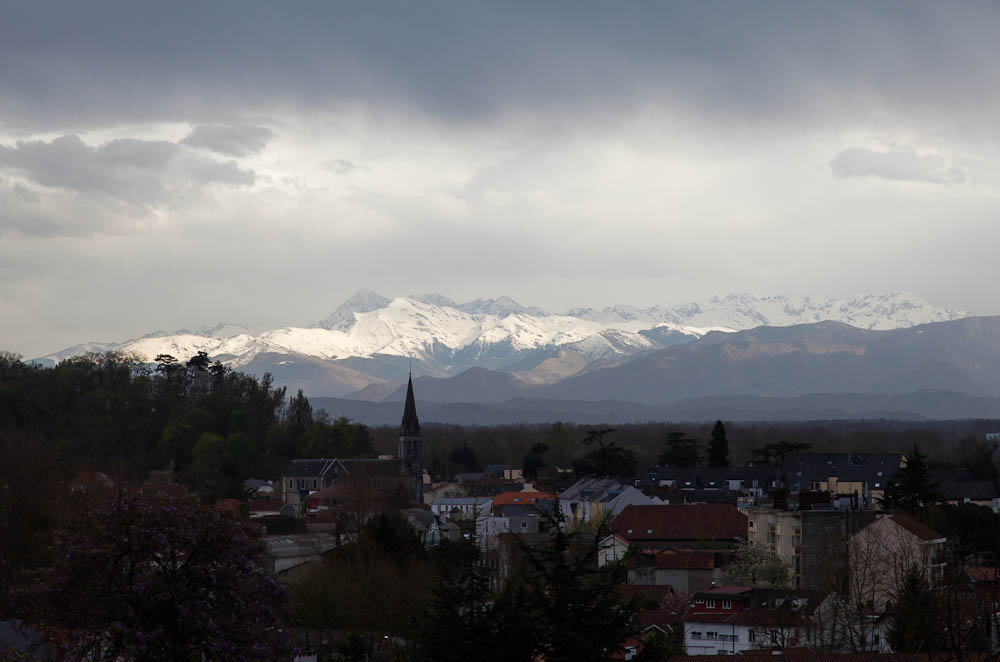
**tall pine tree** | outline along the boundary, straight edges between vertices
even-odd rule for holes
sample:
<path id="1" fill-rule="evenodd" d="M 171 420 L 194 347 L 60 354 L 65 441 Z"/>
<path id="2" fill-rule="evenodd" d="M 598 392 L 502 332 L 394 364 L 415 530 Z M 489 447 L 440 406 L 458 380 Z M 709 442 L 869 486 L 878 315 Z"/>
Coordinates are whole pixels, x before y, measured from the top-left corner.
<path id="1" fill-rule="evenodd" d="M 728 456 L 729 450 L 725 427 L 721 420 L 717 420 L 711 433 L 711 439 L 709 447 L 708 462 L 708 466 L 713 466 L 724 467 L 729 465 Z"/>
<path id="2" fill-rule="evenodd" d="M 941 501 L 943 497 L 939 489 L 939 484 L 931 481 L 926 457 L 915 444 L 912 450 L 907 456 L 905 466 L 899 470 L 886 487 L 882 502 L 883 507 L 889 510 L 901 510 L 911 514 L 921 511 L 928 505 Z"/>

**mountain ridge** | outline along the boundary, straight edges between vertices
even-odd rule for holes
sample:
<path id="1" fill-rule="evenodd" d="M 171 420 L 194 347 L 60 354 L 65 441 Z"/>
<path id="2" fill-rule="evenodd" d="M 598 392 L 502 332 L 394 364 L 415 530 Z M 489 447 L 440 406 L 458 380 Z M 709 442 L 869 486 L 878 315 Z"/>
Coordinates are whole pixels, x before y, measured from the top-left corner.
<path id="1" fill-rule="evenodd" d="M 907 326 L 921 320 L 958 319 L 966 314 L 946 309 L 910 294 L 862 295 L 853 298 L 728 295 L 703 302 L 644 308 L 613 306 L 599 310 L 585 308 L 571 309 L 575 315 L 549 313 L 537 307 L 523 305 L 505 295 L 459 303 L 439 293 L 390 298 L 364 288 L 338 306 L 330 315 L 310 326 L 261 330 L 230 323 L 204 327 L 193 333 L 183 329 L 172 334 L 161 331 L 120 343 L 85 343 L 37 359 L 47 365 L 90 351 L 123 351 L 138 354 L 142 360 L 151 361 L 159 354 L 170 354 L 183 361 L 200 350 L 232 367 L 283 374 L 282 383 L 292 388 L 309 388 L 312 394 L 337 396 L 401 380 L 412 366 L 418 375 L 446 378 L 476 367 L 511 371 L 528 384 L 547 384 L 590 371 L 599 361 L 614 363 L 681 344 L 721 331 L 729 333 L 771 318 L 783 323 L 831 314 L 872 328 Z M 319 371 L 319 363 L 331 364 Z"/>

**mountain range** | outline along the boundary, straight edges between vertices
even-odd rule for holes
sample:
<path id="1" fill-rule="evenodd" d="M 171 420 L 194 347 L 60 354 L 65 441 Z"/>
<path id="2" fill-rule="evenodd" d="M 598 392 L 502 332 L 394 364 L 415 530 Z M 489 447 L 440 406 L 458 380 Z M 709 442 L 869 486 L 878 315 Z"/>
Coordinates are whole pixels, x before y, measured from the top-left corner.
<path id="1" fill-rule="evenodd" d="M 612 401 L 646 407 L 695 398 L 730 397 L 793 398 L 811 394 L 899 394 L 924 389 L 982 396 L 1000 394 L 1000 318 L 971 318 L 909 294 L 864 295 L 851 298 L 731 295 L 675 306 L 578 308 L 555 314 L 502 297 L 458 303 L 437 293 L 390 298 L 363 289 L 313 325 L 263 330 L 225 323 L 195 331 L 155 332 L 127 342 L 82 344 L 35 360 L 49 364 L 89 351 L 116 350 L 135 353 L 147 362 L 165 353 L 183 360 L 201 350 L 235 368 L 256 374 L 273 373 L 276 382 L 317 398 L 332 397 L 350 401 L 394 402 L 402 399 L 401 384 L 411 369 L 423 403 L 574 402 Z"/>

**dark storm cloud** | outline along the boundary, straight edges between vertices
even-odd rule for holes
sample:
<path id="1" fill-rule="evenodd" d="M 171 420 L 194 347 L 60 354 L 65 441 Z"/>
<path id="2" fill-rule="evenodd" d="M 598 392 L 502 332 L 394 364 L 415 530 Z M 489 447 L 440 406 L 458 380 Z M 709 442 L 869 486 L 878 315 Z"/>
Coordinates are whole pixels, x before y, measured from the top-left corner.
<path id="1" fill-rule="evenodd" d="M 207 149 L 224 155 L 236 157 L 244 157 L 261 152 L 275 135 L 273 131 L 265 127 L 245 125 L 234 126 L 216 125 L 197 125 L 191 133 L 180 141 L 181 144 L 191 147 Z"/>
<path id="2" fill-rule="evenodd" d="M 989 112 L 998 108 L 995 35 L 1000 31 L 998 12 L 991 4 L 883 3 L 605 3 L 303 2 L 294 7 L 264 2 L 165 3 L 151 6 L 124 2 L 74 3 L 32 2 L 8 7 L 0 27 L 0 114 L 12 128 L 156 119 L 222 123 L 233 110 L 287 103 L 314 108 L 354 102 L 377 108 L 406 106 L 449 121 L 472 122 L 506 110 L 562 110 L 565 115 L 615 114 L 626 108 L 667 102 L 707 114 L 786 118 L 807 114 L 882 113 Z M 970 87 L 976 90 L 975 103 L 967 103 Z"/>
<path id="3" fill-rule="evenodd" d="M 950 184 L 963 182 L 966 174 L 957 168 L 949 167 L 942 156 L 935 154 L 920 154 L 911 146 L 902 146 L 880 152 L 858 147 L 851 147 L 838 154 L 830 163 L 833 175 L 838 178 L 865 177 L 874 177 L 892 180 Z"/>

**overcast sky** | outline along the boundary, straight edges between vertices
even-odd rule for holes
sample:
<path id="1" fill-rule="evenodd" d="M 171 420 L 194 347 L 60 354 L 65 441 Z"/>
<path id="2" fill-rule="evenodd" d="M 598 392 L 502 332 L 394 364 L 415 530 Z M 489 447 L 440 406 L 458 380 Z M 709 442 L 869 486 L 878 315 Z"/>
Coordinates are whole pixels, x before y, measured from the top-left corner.
<path id="1" fill-rule="evenodd" d="M 1 2 L 0 41 L 0 347 L 34 357 L 88 340 L 120 340 L 150 332 L 229 321 L 272 327 L 316 322 L 362 286 L 389 296 L 434 291 L 460 300 L 505 294 L 554 311 L 576 306 L 672 304 L 724 293 L 835 295 L 908 290 L 950 308 L 997 314 L 1000 273 L 1000 10 L 995 3 L 699 2 L 686 3 L 365 2 L 197 2 Z"/>

